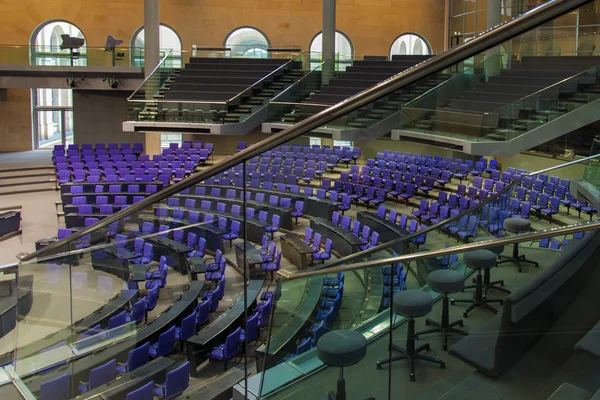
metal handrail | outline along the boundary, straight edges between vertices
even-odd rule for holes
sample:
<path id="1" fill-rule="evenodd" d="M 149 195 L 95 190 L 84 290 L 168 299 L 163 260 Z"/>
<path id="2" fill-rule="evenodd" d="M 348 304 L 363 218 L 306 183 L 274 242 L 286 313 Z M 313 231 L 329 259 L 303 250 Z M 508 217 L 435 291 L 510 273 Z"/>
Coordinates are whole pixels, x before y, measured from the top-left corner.
<path id="1" fill-rule="evenodd" d="M 479 35 L 475 38 L 410 68 L 358 94 L 302 121 L 297 124 L 246 149 L 201 172 L 197 173 L 118 212 L 55 243 L 19 258 L 25 261 L 47 254 L 98 229 L 138 212 L 149 206 L 215 175 L 231 168 L 273 148 L 311 131 L 338 118 L 446 68 L 458 62 L 504 42 L 527 31 L 592 1 L 593 0 L 554 0 L 543 4 L 525 13 Z"/>
<path id="2" fill-rule="evenodd" d="M 442 256 L 476 250 L 509 245 L 523 242 L 534 241 L 555 236 L 560 236 L 585 231 L 596 230 L 600 229 L 600 221 L 592 221 L 583 223 L 560 227 L 534 232 L 530 232 L 482 241 L 458 245 L 456 246 L 438 249 L 383 259 L 374 260 L 348 265 L 334 267 L 327 270 L 327 273 L 336 274 L 334 273 L 353 271 L 361 269 L 385 266 L 398 263 L 406 263 L 418 260 Z M 277 273 L 287 280 L 293 280 L 311 277 L 317 275 L 322 275 L 324 272 L 320 270 L 314 270 L 292 274 L 288 274 L 285 270 L 281 270 Z"/>
<path id="3" fill-rule="evenodd" d="M 141 88 L 156 72 L 171 54 L 174 50 L 170 49 L 155 67 L 152 71 L 143 81 L 137 89 L 128 97 L 128 101 L 132 100 L 132 98 Z"/>
<path id="4" fill-rule="evenodd" d="M 227 101 L 231 102 L 240 97 L 247 91 L 252 89 L 257 85 L 264 81 L 271 76 L 281 70 L 285 68 L 290 64 L 297 61 L 298 58 L 302 57 L 306 54 L 308 54 L 310 59 L 310 52 L 304 52 L 290 60 L 273 71 L 256 82 L 249 86 L 241 92 L 232 98 Z"/>
<path id="5" fill-rule="evenodd" d="M 407 242 L 414 238 L 436 230 L 452 222 L 457 221 L 464 216 L 470 215 L 482 208 L 486 205 L 496 200 L 516 186 L 517 182 L 513 181 L 501 191 L 477 205 L 447 219 L 432 225 L 423 230 L 419 230 L 411 234 L 383 243 L 371 248 L 339 259 L 333 262 L 320 265 L 311 270 L 318 270 L 329 269 L 336 266 L 347 263 L 359 258 L 384 250 L 401 243 Z M 600 153 L 592 156 L 562 164 L 526 174 L 525 176 L 533 177 L 539 174 L 562 168 L 596 158 L 600 157 Z"/>

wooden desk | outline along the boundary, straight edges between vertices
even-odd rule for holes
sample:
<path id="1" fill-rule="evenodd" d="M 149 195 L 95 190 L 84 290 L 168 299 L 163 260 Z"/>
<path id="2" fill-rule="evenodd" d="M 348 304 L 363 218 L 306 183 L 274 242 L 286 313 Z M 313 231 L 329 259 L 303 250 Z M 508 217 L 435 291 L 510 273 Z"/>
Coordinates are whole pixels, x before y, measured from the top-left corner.
<path id="1" fill-rule="evenodd" d="M 378 232 L 380 236 L 379 235 L 380 242 L 388 242 L 409 235 L 408 230 L 400 227 L 400 226 L 378 216 L 374 213 L 365 211 L 361 211 L 357 213 L 357 220 L 363 225 L 369 226 L 372 230 Z M 390 249 L 401 255 L 406 253 L 408 248 L 408 242 L 403 242 L 395 245 Z"/>
<path id="2" fill-rule="evenodd" d="M 295 235 L 291 234 L 281 237 L 280 243 L 282 251 L 282 255 L 300 270 L 304 270 L 308 269 L 309 262 L 309 258 L 312 253 L 312 249 L 301 239 Z"/>
<path id="3" fill-rule="evenodd" d="M 314 218 L 309 222 L 313 231 L 321 234 L 323 238 L 322 242 L 324 243 L 327 237 L 333 241 L 333 249 L 340 253 L 343 256 L 348 256 L 360 251 L 359 247 L 365 245 L 366 242 L 355 236 L 349 231 L 342 229 L 341 226 L 337 225 L 330 221 L 322 218 Z"/>

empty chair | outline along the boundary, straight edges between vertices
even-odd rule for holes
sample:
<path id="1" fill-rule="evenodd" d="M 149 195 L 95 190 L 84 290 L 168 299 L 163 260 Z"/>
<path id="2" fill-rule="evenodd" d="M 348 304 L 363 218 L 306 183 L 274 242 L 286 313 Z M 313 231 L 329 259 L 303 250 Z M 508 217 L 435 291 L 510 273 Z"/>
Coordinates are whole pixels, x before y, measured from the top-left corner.
<path id="1" fill-rule="evenodd" d="M 152 358 L 155 358 L 160 356 L 164 357 L 169 355 L 173 350 L 175 344 L 176 326 L 173 326 L 164 333 L 160 334 L 158 342 L 150 346 L 149 353 Z"/>
<path id="2" fill-rule="evenodd" d="M 324 251 L 317 251 L 312 254 L 312 257 L 314 261 L 321 261 L 323 262 L 330 259 L 331 258 L 332 250 L 332 243 L 331 239 L 327 238 L 325 243 L 325 247 Z"/>
<path id="3" fill-rule="evenodd" d="M 271 240 L 275 239 L 274 238 L 274 233 L 279 231 L 280 221 L 280 216 L 276 214 L 273 214 L 272 219 L 271 225 L 264 228 L 265 232 L 267 232 L 271 233 Z"/>
<path id="4" fill-rule="evenodd" d="M 167 372 L 165 381 L 159 384 L 155 384 L 154 391 L 154 395 L 162 399 L 171 399 L 176 397 L 183 393 L 189 387 L 190 366 L 190 362 L 186 362 L 175 369 Z"/>
<path id="5" fill-rule="evenodd" d="M 144 320 L 146 313 L 147 306 L 146 301 L 144 298 L 134 304 L 130 313 L 127 314 L 127 322 L 134 322 L 138 324 Z"/>
<path id="6" fill-rule="evenodd" d="M 224 369 L 227 370 L 228 362 L 231 359 L 235 357 L 240 350 L 240 343 L 241 329 L 239 326 L 234 332 L 227 336 L 225 343 L 219 345 L 215 347 L 210 351 L 209 356 L 210 359 L 222 360 L 224 364 Z"/>
<path id="7" fill-rule="evenodd" d="M 70 393 L 70 375 L 68 372 L 58 377 L 47 381 L 40 384 L 40 400 L 67 400 L 71 398 Z"/>
<path id="8" fill-rule="evenodd" d="M 241 225 L 239 221 L 235 220 L 232 220 L 230 228 L 228 233 L 223 234 L 223 239 L 228 240 L 229 240 L 230 244 L 230 247 L 232 247 L 232 242 L 233 240 L 238 238 L 240 234 L 241 229 Z"/>
<path id="9" fill-rule="evenodd" d="M 130 351 L 129 352 L 127 361 L 124 363 L 118 363 L 116 370 L 120 374 L 124 375 L 136 369 L 145 364 L 149 361 L 149 351 L 150 345 L 148 341 L 142 345 Z"/>
<path id="10" fill-rule="evenodd" d="M 91 370 L 90 371 L 89 378 L 89 382 L 83 382 L 78 386 L 78 390 L 82 393 L 84 393 L 97 387 L 105 384 L 109 382 L 115 378 L 117 371 L 116 372 L 117 363 L 115 359 L 113 359 L 104 364 Z"/>
<path id="11" fill-rule="evenodd" d="M 264 263 L 261 266 L 261 270 L 266 273 L 271 273 L 271 278 L 273 281 L 274 273 L 275 272 L 280 270 L 281 263 L 282 253 L 281 249 L 277 249 L 275 258 L 274 262 Z"/>
<path id="12" fill-rule="evenodd" d="M 183 352 L 184 345 L 184 341 L 188 339 L 196 333 L 196 321 L 197 317 L 196 312 L 195 310 L 181 321 L 181 325 L 176 328 L 175 340 L 179 341 L 181 351 Z"/>

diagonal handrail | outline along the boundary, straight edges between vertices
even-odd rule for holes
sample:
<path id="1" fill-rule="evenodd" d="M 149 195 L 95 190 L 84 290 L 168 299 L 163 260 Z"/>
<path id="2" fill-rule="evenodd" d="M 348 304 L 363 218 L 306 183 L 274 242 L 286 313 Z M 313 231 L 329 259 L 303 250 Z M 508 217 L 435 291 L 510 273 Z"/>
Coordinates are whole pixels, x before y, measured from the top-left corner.
<path id="1" fill-rule="evenodd" d="M 51 254 L 54 250 L 121 219 L 138 212 L 151 205 L 222 172 L 317 128 L 351 112 L 446 68 L 458 62 L 504 42 L 542 24 L 594 0 L 552 0 L 477 36 L 468 42 L 450 49 L 439 55 L 414 66 L 356 95 L 302 121 L 297 124 L 246 149 L 203 171 L 172 185 L 165 189 L 148 197 L 143 200 L 69 236 L 46 247 L 21 257 L 21 261 L 28 261 L 43 255 Z"/>
<path id="2" fill-rule="evenodd" d="M 162 65 L 172 53 L 173 51 L 174 50 L 170 49 L 169 50 L 152 71 L 142 82 L 136 90 L 129 96 L 127 100 L 129 101 L 133 99 L 133 97 L 142 87 L 156 72 Z"/>
<path id="3" fill-rule="evenodd" d="M 374 259 L 369 261 L 334 267 L 327 270 L 327 273 L 336 274 L 334 273 L 359 270 L 376 267 L 387 266 L 398 263 L 407 263 L 418 260 L 436 257 L 499 246 L 505 246 L 513 244 L 532 241 L 575 233 L 600 229 L 600 221 L 591 221 L 582 223 L 548 229 L 542 231 L 530 232 L 482 241 L 464 244 L 421 252 L 382 259 Z M 285 271 L 281 270 L 277 273 L 282 276 L 287 280 L 292 280 L 306 278 L 317 275 L 322 275 L 324 272 L 320 270 L 313 270 L 287 275 Z"/>

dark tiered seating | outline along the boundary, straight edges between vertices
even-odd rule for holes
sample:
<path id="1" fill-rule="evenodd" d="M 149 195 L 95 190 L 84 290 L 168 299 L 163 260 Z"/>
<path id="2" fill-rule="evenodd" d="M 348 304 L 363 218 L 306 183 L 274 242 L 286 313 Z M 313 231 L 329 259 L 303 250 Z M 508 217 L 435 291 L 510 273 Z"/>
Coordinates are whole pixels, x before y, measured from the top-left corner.
<path id="1" fill-rule="evenodd" d="M 301 99 L 304 104 L 300 104 L 283 116 L 283 121 L 296 122 L 317 112 L 322 111 L 322 107 L 311 105 L 311 103 L 316 104 L 332 105 L 340 102 L 429 58 L 430 56 L 397 56 L 390 61 L 358 60 L 344 71 L 338 73 L 337 77 L 331 79 L 328 85 L 322 86 L 318 92 L 311 94 L 309 98 Z M 358 115 L 351 117 L 348 127 L 365 127 L 369 124 L 385 118 L 398 111 L 400 106 L 406 103 L 449 78 L 447 74 L 437 74 L 429 79 L 402 91 L 394 94 L 383 100 L 376 102 L 373 107 L 368 110 L 360 111 Z"/>
<path id="2" fill-rule="evenodd" d="M 598 65 L 597 57 L 578 56 L 574 57 L 548 57 L 525 57 L 519 62 L 513 62 L 511 69 L 503 69 L 498 75 L 477 83 L 473 90 L 465 91 L 458 96 L 451 98 L 447 104 L 429 113 L 422 119 L 418 119 L 416 127 L 422 129 L 443 131 L 475 136 L 485 136 L 497 133 L 502 135 L 502 129 L 506 128 L 527 130 L 559 116 L 571 108 L 569 104 L 587 102 L 587 94 L 579 94 L 577 90 L 598 84 L 596 78 L 586 74 L 578 78 L 568 81 L 544 91 L 542 95 L 525 102 L 516 102 L 521 99 Z M 549 108 L 539 101 L 540 97 L 544 100 L 550 100 L 553 107 Z M 585 93 L 590 92 L 586 88 Z"/>

